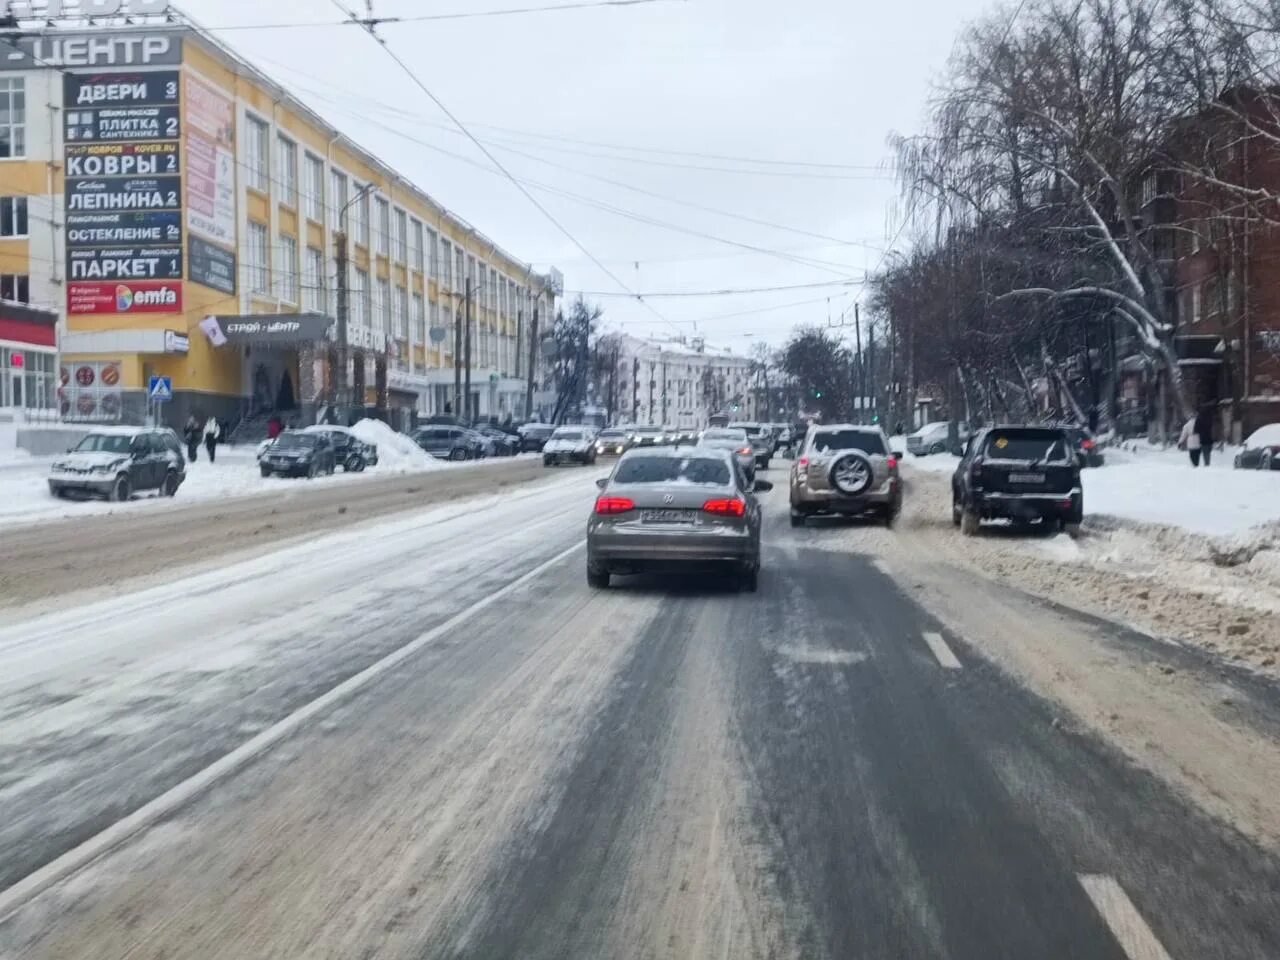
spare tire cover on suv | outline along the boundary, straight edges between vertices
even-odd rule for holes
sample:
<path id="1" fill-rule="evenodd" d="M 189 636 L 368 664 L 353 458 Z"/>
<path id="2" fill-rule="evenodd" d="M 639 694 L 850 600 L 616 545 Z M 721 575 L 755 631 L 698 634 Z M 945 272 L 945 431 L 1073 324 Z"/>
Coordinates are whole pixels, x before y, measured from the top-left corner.
<path id="1" fill-rule="evenodd" d="M 864 453 L 857 451 L 849 451 L 840 455 L 832 465 L 829 476 L 832 487 L 841 493 L 848 495 L 855 495 L 864 492 L 871 484 L 874 475 L 871 461 Z"/>

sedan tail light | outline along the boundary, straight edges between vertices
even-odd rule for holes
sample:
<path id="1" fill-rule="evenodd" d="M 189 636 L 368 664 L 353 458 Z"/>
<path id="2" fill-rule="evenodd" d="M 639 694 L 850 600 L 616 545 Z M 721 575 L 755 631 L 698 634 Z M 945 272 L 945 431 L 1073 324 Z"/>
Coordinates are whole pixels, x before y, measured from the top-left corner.
<path id="1" fill-rule="evenodd" d="M 886 461 L 887 467 L 892 471 L 898 469 L 898 457 L 890 455 Z"/>
<path id="2" fill-rule="evenodd" d="M 1096 444 L 1094 440 L 1085 438 L 1081 443 L 1081 447 L 1085 450 L 1093 450 Z"/>
<path id="3" fill-rule="evenodd" d="M 703 511 L 715 515 L 723 516 L 744 517 L 746 511 L 745 502 L 736 498 L 729 499 L 715 499 L 706 501 L 703 506 Z"/>
<path id="4" fill-rule="evenodd" d="M 598 515 L 612 515 L 624 513 L 634 510 L 635 504 L 633 500 L 629 498 L 601 496 L 597 498 L 594 512 Z"/>
<path id="5" fill-rule="evenodd" d="M 749 447 L 744 447 L 738 450 L 737 453 L 744 456 L 749 456 L 753 454 L 752 448 L 748 446 Z"/>

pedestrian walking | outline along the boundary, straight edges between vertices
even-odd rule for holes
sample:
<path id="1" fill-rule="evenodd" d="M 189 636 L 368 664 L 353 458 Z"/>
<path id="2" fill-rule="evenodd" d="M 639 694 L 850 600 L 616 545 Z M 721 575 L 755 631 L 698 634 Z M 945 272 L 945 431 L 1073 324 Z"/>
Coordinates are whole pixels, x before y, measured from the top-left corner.
<path id="1" fill-rule="evenodd" d="M 188 461 L 194 463 L 197 459 L 201 435 L 200 425 L 194 414 L 189 415 L 185 424 L 183 432 Z"/>
<path id="2" fill-rule="evenodd" d="M 206 420 L 203 432 L 204 443 L 211 463 L 215 462 L 215 455 L 216 447 L 221 437 L 221 429 L 218 421 L 215 417 L 211 416 Z"/>
<path id="3" fill-rule="evenodd" d="M 1197 417 L 1192 417 L 1187 420 L 1182 429 L 1179 438 L 1179 447 L 1188 451 L 1193 468 L 1199 466 L 1201 453 L 1200 444 L 1200 437 L 1197 431 Z"/>
<path id="4" fill-rule="evenodd" d="M 1199 441 L 1201 459 L 1205 467 L 1210 466 L 1212 449 L 1215 442 L 1215 434 L 1214 427 L 1215 413 L 1212 405 L 1206 403 L 1195 418 L 1195 431 Z"/>
<path id="5" fill-rule="evenodd" d="M 283 424 L 278 416 L 272 416 L 269 420 L 267 426 L 267 438 L 272 441 L 277 439 L 283 430 Z"/>

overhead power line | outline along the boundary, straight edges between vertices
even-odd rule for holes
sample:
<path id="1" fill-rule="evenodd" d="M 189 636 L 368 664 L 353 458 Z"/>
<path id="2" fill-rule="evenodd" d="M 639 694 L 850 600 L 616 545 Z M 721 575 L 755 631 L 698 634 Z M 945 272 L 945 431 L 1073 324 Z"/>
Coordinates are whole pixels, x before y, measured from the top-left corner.
<path id="1" fill-rule="evenodd" d="M 689 291 L 646 292 L 632 295 L 647 298 L 671 298 L 723 296 L 766 293 L 837 286 L 847 287 L 860 285 L 862 281 L 851 279 L 832 281 L 764 287 L 720 289 Z M 622 295 L 615 292 L 582 290 L 573 292 L 580 293 L 584 296 L 605 297 Z"/>

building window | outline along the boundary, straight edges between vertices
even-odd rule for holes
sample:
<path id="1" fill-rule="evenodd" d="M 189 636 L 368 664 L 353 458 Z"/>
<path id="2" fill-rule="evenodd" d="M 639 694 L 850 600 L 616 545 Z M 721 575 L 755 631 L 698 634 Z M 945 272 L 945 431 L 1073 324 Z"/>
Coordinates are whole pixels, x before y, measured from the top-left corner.
<path id="1" fill-rule="evenodd" d="M 429 255 L 429 275 L 431 279 L 439 282 L 440 278 L 440 265 L 437 233 L 433 230 L 427 230 L 427 248 Z"/>
<path id="2" fill-rule="evenodd" d="M 455 281 L 453 289 L 460 292 L 465 292 L 467 276 L 465 269 L 465 255 L 461 248 L 455 248 Z"/>
<path id="3" fill-rule="evenodd" d="M 25 80 L 21 78 L 0 78 L 0 158 L 12 158 L 25 156 Z"/>
<path id="4" fill-rule="evenodd" d="M 453 290 L 453 260 L 452 245 L 448 240 L 441 238 L 441 258 L 443 270 L 442 281 L 443 287 L 448 290 Z"/>
<path id="5" fill-rule="evenodd" d="M 268 228 L 262 224 L 250 222 L 248 226 L 246 268 L 246 279 L 249 290 L 254 293 L 269 294 Z"/>
<path id="6" fill-rule="evenodd" d="M 388 329 L 388 313 L 391 308 L 390 295 L 390 284 L 388 279 L 378 277 L 375 288 L 374 313 L 372 325 L 379 332 L 386 333 Z"/>
<path id="7" fill-rule="evenodd" d="M 1183 289 L 1183 301 L 1184 323 L 1189 324 L 1197 324 L 1201 318 L 1201 292 L 1198 283 Z"/>
<path id="8" fill-rule="evenodd" d="M 427 341 L 425 311 L 425 300 L 421 294 L 413 293 L 411 303 L 412 314 L 411 318 L 414 334 L 413 338 L 414 342 L 423 346 Z"/>
<path id="9" fill-rule="evenodd" d="M 2 274 L 0 278 L 0 300 L 22 303 L 30 303 L 29 282 L 29 275 Z"/>
<path id="10" fill-rule="evenodd" d="M 330 178 L 330 197 L 331 207 L 336 221 L 348 201 L 348 182 L 346 176 L 336 171 L 331 171 Z M 345 229 L 345 224 L 335 223 L 335 229 Z"/>
<path id="11" fill-rule="evenodd" d="M 395 214 L 394 258 L 397 262 L 406 263 L 407 259 L 408 231 L 406 211 L 396 209 Z"/>
<path id="12" fill-rule="evenodd" d="M 411 221 L 409 247 L 409 266 L 419 273 L 423 273 L 423 226 L 420 220 L 414 219 Z"/>
<path id="13" fill-rule="evenodd" d="M 390 206 L 389 201 L 383 198 L 377 198 L 377 253 L 384 256 L 389 254 L 391 225 L 390 220 Z"/>
<path id="14" fill-rule="evenodd" d="M 1216 275 L 1206 280 L 1203 286 L 1203 309 L 1205 318 L 1218 316 L 1223 311 L 1223 305 L 1221 297 L 1222 285 L 1220 280 Z"/>
<path id="15" fill-rule="evenodd" d="M 276 275 L 279 298 L 289 303 L 298 303 L 297 249 L 297 238 L 282 235 L 279 239 L 279 244 L 277 248 L 277 264 Z"/>
<path id="16" fill-rule="evenodd" d="M 2 197 L 0 201 L 0 237 L 22 237 L 28 235 L 28 199 L 24 197 Z"/>
<path id="17" fill-rule="evenodd" d="M 303 188 L 305 192 L 305 213 L 308 218 L 318 223 L 324 221 L 324 161 L 308 152 L 305 156 L 305 167 Z"/>
<path id="18" fill-rule="evenodd" d="M 296 207 L 297 175 L 297 148 L 293 142 L 283 137 L 279 137 L 277 141 L 277 177 L 280 189 L 278 200 L 287 206 Z"/>
<path id="19" fill-rule="evenodd" d="M 369 275 L 367 271 L 357 268 L 354 272 L 354 282 L 351 301 L 351 319 L 358 325 L 367 326 L 369 322 L 368 300 L 369 292 Z"/>
<path id="20" fill-rule="evenodd" d="M 324 254 L 322 250 L 312 247 L 307 247 L 305 256 L 303 280 L 302 301 L 305 310 L 323 313 L 326 309 L 326 292 L 324 272 Z"/>
<path id="21" fill-rule="evenodd" d="M 396 337 L 407 340 L 409 336 L 408 319 L 408 298 L 406 289 L 398 286 L 394 289 L 394 318 Z"/>
<path id="22" fill-rule="evenodd" d="M 262 193 L 268 193 L 270 188 L 269 145 L 269 128 L 268 124 L 253 117 L 248 117 L 246 127 L 246 165 L 248 176 L 248 186 Z"/>

